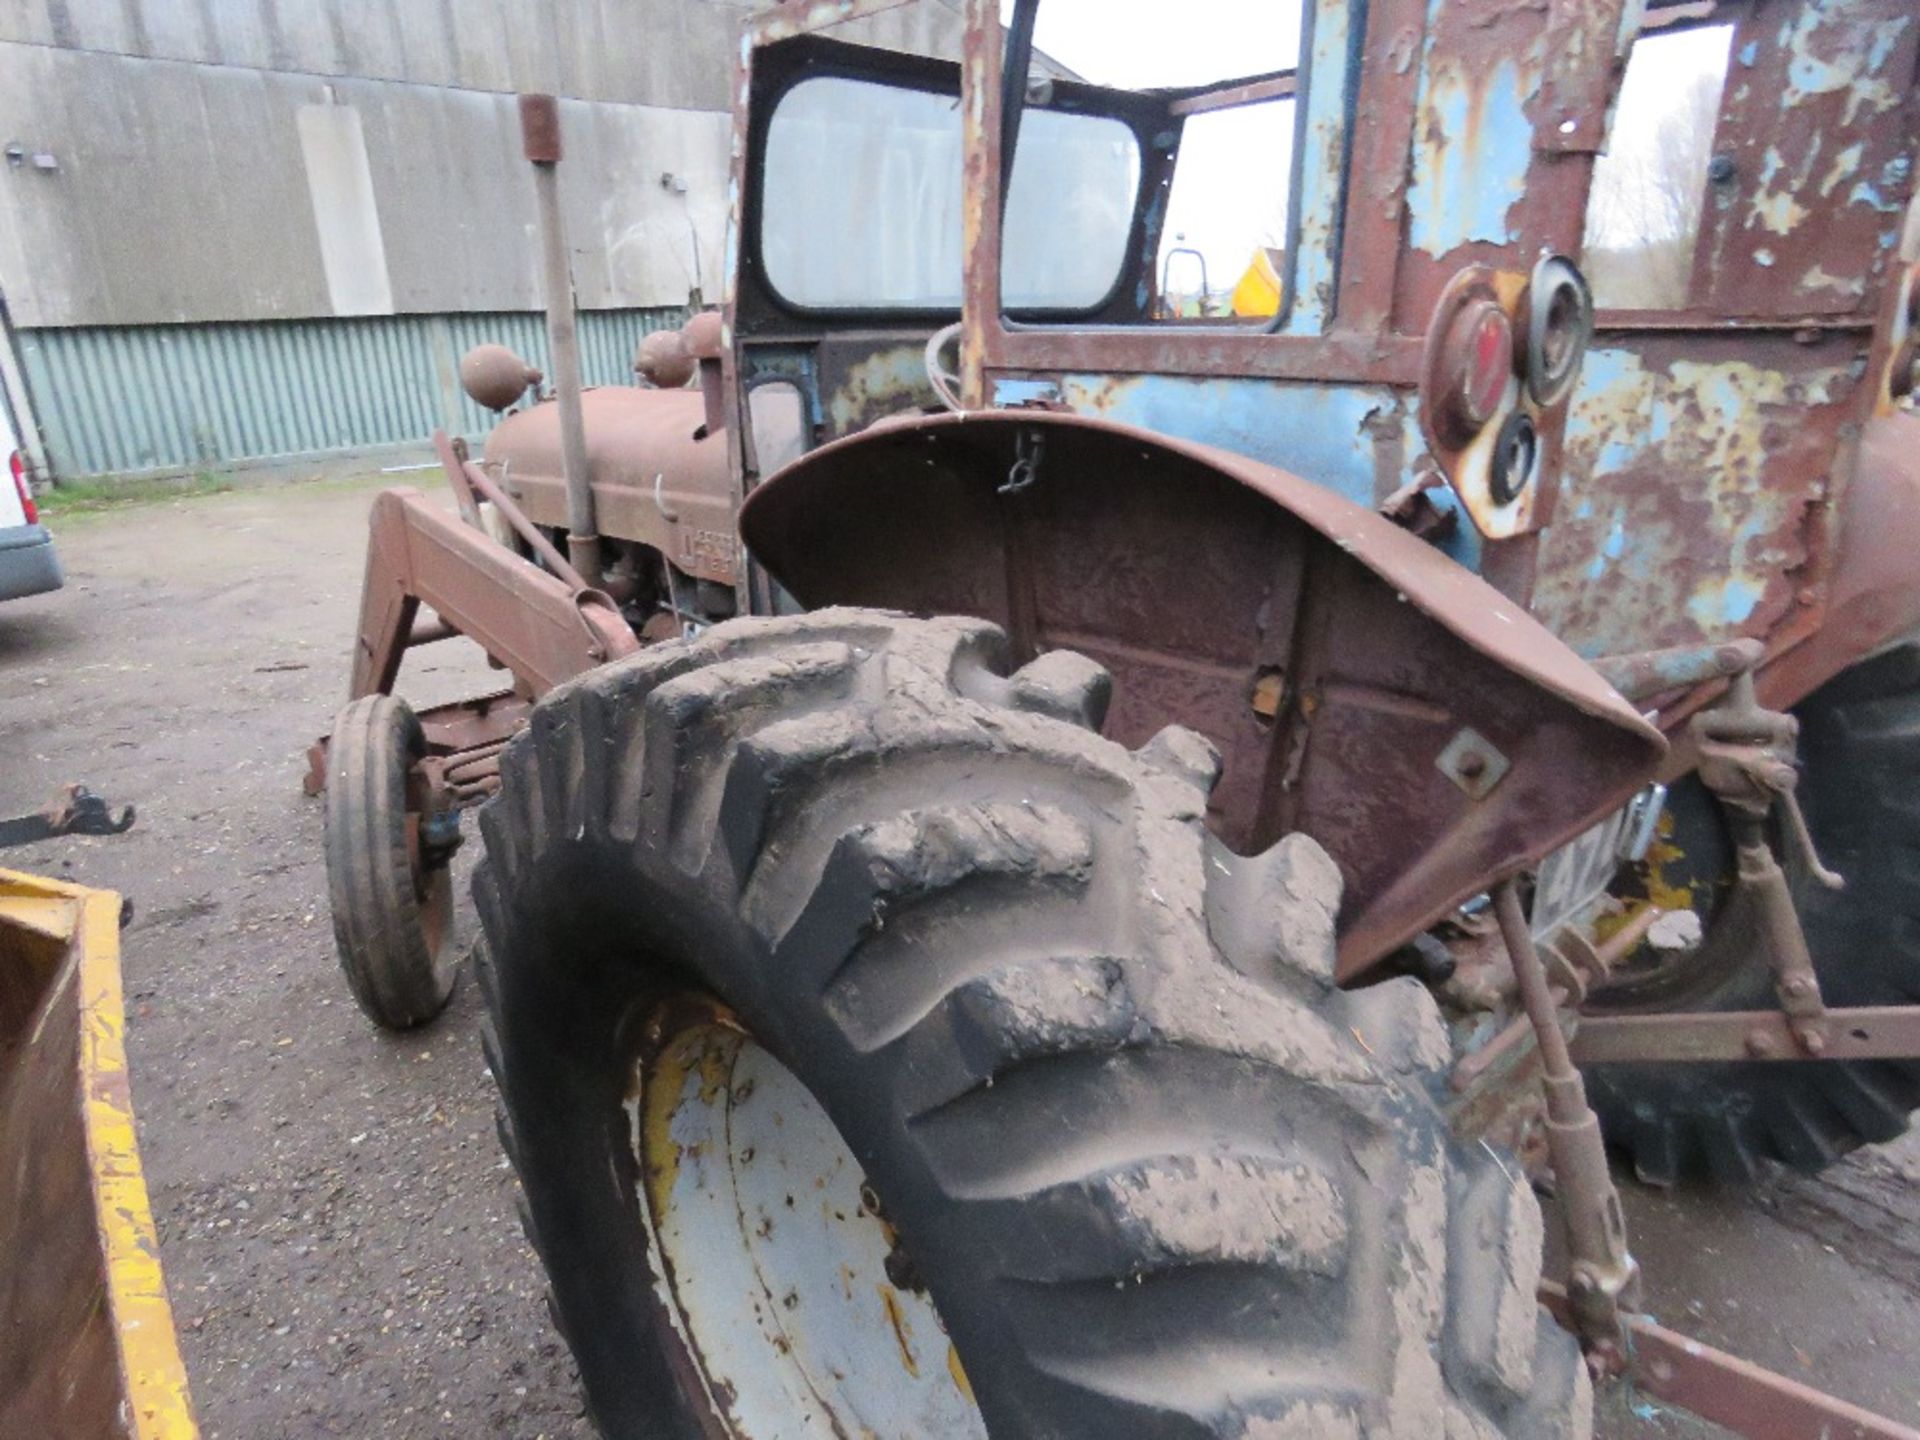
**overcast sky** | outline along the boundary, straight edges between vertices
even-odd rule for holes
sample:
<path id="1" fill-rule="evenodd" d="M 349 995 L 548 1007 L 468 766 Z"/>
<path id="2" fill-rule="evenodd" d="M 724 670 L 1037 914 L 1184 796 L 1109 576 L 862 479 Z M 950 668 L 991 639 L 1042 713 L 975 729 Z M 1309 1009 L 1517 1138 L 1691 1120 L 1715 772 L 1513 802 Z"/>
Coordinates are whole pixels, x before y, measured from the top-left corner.
<path id="1" fill-rule="evenodd" d="M 1093 83 L 1126 88 L 1170 87 L 1199 84 L 1292 67 L 1299 57 L 1300 7 L 1275 0 L 1128 0 L 1042 0 L 1036 20 L 1035 45 Z M 1002 19 L 1011 19 L 1012 0 L 1002 0 Z"/>

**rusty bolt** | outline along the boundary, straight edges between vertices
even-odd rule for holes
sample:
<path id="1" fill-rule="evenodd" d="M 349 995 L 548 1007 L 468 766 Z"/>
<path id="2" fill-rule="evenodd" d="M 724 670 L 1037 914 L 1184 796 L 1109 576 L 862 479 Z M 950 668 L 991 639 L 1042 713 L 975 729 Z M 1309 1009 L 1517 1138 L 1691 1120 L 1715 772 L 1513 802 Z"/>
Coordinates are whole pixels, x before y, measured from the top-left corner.
<path id="1" fill-rule="evenodd" d="M 1776 1051 L 1776 1043 L 1774 1038 L 1767 1030 L 1756 1028 L 1748 1032 L 1745 1043 L 1748 1053 L 1756 1058 L 1768 1058 Z"/>
<path id="2" fill-rule="evenodd" d="M 1463 779 L 1477 780 L 1485 774 L 1487 767 L 1486 757 L 1480 753 L 1471 751 L 1459 757 L 1456 767 L 1459 774 Z"/>
<path id="3" fill-rule="evenodd" d="M 1797 1032 L 1797 1038 L 1807 1054 L 1816 1058 L 1824 1054 L 1827 1048 L 1827 1037 L 1820 1029 L 1811 1026 Z"/>
<path id="4" fill-rule="evenodd" d="M 1710 160 L 1707 171 L 1708 179 L 1716 184 L 1727 184 L 1733 180 L 1737 172 L 1736 163 L 1730 154 L 1724 152 L 1714 155 Z"/>

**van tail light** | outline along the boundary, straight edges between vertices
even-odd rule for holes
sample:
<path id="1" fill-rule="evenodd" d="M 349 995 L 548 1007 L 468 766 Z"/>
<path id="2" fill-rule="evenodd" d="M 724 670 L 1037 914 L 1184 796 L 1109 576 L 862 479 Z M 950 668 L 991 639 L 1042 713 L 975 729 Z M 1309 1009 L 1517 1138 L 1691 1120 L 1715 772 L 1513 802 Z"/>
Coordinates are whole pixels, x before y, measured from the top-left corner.
<path id="1" fill-rule="evenodd" d="M 31 524 L 38 523 L 38 510 L 26 477 L 25 468 L 21 453 L 17 449 L 11 453 L 9 462 L 13 483 L 17 491 L 24 513 L 26 523 Z"/>

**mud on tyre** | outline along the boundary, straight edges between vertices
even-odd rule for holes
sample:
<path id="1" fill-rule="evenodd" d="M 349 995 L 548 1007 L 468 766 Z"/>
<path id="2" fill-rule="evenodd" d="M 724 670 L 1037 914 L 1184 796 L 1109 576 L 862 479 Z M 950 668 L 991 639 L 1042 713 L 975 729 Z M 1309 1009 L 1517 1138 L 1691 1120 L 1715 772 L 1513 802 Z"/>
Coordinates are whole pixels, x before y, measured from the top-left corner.
<path id="1" fill-rule="evenodd" d="M 489 1057 L 503 1098 L 502 1131 L 595 1420 L 610 1437 L 733 1434 L 724 1338 L 702 1334 L 657 1226 L 658 1173 L 643 1174 L 649 1074 L 686 1007 L 755 1044 L 805 1088 L 859 1165 L 906 1258 L 885 1280 L 928 1297 L 953 1345 L 951 1379 L 995 1437 L 1569 1437 L 1589 1434 L 1590 1391 L 1574 1344 L 1537 1309 L 1541 1215 L 1515 1168 L 1452 1147 L 1426 1093 L 1448 1052 L 1431 1000 L 1412 980 L 1344 994 L 1331 985 L 1338 872 L 1311 841 L 1291 836 L 1254 858 L 1234 857 L 1202 825 L 1218 757 L 1197 734 L 1173 728 L 1133 753 L 1098 736 L 1107 676 L 1083 657 L 1056 651 L 1007 676 L 1004 637 L 987 624 L 846 610 L 730 624 L 597 671 L 547 698 L 505 757 L 503 790 L 481 816 L 487 854 L 477 873 Z M 790 1320 L 802 1347 L 813 1296 L 765 1294 L 764 1336 Z M 860 1362 L 795 1384 L 871 1384 Z M 917 1368 L 949 1367 L 924 1333 Z M 796 1394 L 794 1417 L 837 1401 Z M 887 1299 L 870 1274 L 847 1291 Z M 781 1433 L 831 1434 L 795 1418 Z"/>

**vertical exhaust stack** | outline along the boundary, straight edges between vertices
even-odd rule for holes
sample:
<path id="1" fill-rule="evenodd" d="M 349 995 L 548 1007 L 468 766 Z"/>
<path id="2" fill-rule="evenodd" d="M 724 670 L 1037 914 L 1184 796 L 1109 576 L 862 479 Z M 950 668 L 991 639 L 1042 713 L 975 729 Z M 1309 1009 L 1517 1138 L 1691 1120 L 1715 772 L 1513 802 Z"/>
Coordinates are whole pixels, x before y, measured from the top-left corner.
<path id="1" fill-rule="evenodd" d="M 582 388 L 573 289 L 559 194 L 557 168 L 563 154 L 556 97 L 546 94 L 522 94 L 518 100 L 524 153 L 533 168 L 542 242 L 547 321 L 555 391 L 559 408 L 562 463 L 568 502 L 569 560 L 589 587 L 599 587 L 602 578 L 601 547 L 589 478 L 581 396 Z"/>

